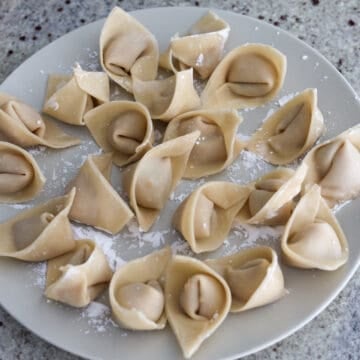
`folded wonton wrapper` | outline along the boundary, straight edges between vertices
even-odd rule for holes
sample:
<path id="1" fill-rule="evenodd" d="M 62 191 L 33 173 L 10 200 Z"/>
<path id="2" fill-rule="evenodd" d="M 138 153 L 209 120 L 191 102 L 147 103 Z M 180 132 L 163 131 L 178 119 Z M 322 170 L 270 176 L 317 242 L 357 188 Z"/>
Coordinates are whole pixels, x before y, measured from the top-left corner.
<path id="1" fill-rule="evenodd" d="M 301 165 L 296 171 L 286 168 L 279 168 L 266 174 L 250 185 L 252 189 L 247 201 L 236 217 L 236 223 L 245 223 L 257 225 L 268 225 L 272 226 L 285 224 L 289 218 L 294 207 L 293 198 L 300 193 L 302 184 L 307 170 L 306 165 Z"/>
<path id="2" fill-rule="evenodd" d="M 261 44 L 245 44 L 229 52 L 219 64 L 211 75 L 205 88 L 201 96 L 203 107 L 230 108 L 235 108 L 240 109 L 259 106 L 264 104 L 274 98 L 282 87 L 286 72 L 286 58 L 281 52 L 270 46 Z"/>
<path id="3" fill-rule="evenodd" d="M 338 222 L 324 200 L 321 196 L 321 190 L 319 186 L 315 184 L 310 188 L 300 200 L 285 227 L 281 242 L 282 253 L 285 261 L 292 266 L 302 268 L 313 268 L 330 271 L 335 270 L 347 262 L 348 256 L 348 246 L 346 238 Z"/>
<path id="4" fill-rule="evenodd" d="M 102 29 L 100 37 L 100 62 L 102 67 L 109 77 L 128 92 L 132 92 L 132 76 L 145 81 L 156 79 L 158 65 L 159 53 L 158 45 L 154 36 L 139 22 L 135 18 L 128 14 L 119 7 L 115 7 L 108 16 Z"/>
<path id="5" fill-rule="evenodd" d="M 42 261 L 50 259 L 63 254 L 73 249 L 75 244 L 68 215 L 75 196 L 75 189 L 72 189 L 68 195 L 52 199 L 52 200 L 20 213 L 4 223 L 0 225 L 0 232 L 1 236 L 0 243 L 0 256 L 10 257 L 26 261 Z"/>
<path id="6" fill-rule="evenodd" d="M 69 215 L 70 219 L 85 224 L 90 225 L 107 232 L 114 234 L 118 233 L 129 221 L 134 216 L 129 207 L 111 185 L 110 181 L 112 166 L 112 154 L 105 154 L 96 156 L 89 156 L 80 169 L 75 179 L 71 181 L 69 187 L 76 187 L 77 190 L 73 204 Z"/>
<path id="7" fill-rule="evenodd" d="M 200 136 L 195 144 L 190 156 L 184 175 L 185 178 L 197 178 L 217 173 L 228 167 L 240 153 L 244 146 L 236 137 L 237 129 L 242 120 L 235 110 L 218 109 L 214 110 L 208 109 L 192 111 L 181 115 L 172 120 L 168 125 L 164 137 L 164 141 L 189 133 L 196 130 L 200 131 Z"/>
<path id="8" fill-rule="evenodd" d="M 35 160 L 30 154 L 19 147 L 10 143 L 0 141 L 0 202 L 5 203 L 15 203 L 27 201 L 35 197 L 42 189 L 46 180 Z"/>
<path id="9" fill-rule="evenodd" d="M 37 145 L 43 145 L 52 148 L 64 148 L 77 145 L 81 142 L 79 139 L 66 134 L 50 120 L 41 116 L 34 108 L 4 93 L 0 93 L 0 140 L 5 140 L 23 147 L 27 147 Z"/>
<path id="10" fill-rule="evenodd" d="M 109 79 L 105 72 L 91 72 L 85 71 L 78 65 L 74 70 L 73 76 L 61 75 L 50 75 L 48 79 L 47 90 L 45 98 L 45 102 L 43 108 L 43 112 L 61 121 L 74 125 L 85 125 L 84 116 L 87 112 L 98 105 L 109 101 L 110 91 Z"/>
<path id="11" fill-rule="evenodd" d="M 109 297 L 113 315 L 116 320 L 122 327 L 134 330 L 159 330 L 164 328 L 166 323 L 164 286 L 164 274 L 172 255 L 170 247 L 166 247 L 143 257 L 129 262 L 117 270 L 111 281 L 109 291 Z"/>
<path id="12" fill-rule="evenodd" d="M 208 78 L 222 58 L 224 47 L 229 35 L 230 25 L 211 11 L 209 11 L 199 19 L 187 32 L 185 36 L 176 36 L 171 39 L 169 48 L 160 56 L 159 63 L 161 67 L 171 70 L 175 73 L 184 69 L 192 68 L 199 74 L 202 79 Z"/>
<path id="13" fill-rule="evenodd" d="M 112 271 L 102 250 L 97 244 L 90 240 L 77 240 L 75 249 L 65 254 L 50 260 L 47 265 L 45 297 L 76 307 L 82 307 L 86 306 L 103 292 L 106 288 L 112 276 Z"/>
<path id="14" fill-rule="evenodd" d="M 208 182 L 198 188 L 187 197 L 178 208 L 173 217 L 173 223 L 175 228 L 181 233 L 195 253 L 200 253 L 217 249 L 223 243 L 229 232 L 236 215 L 247 200 L 251 189 L 247 187 L 232 183 L 226 182 Z"/>
<path id="15" fill-rule="evenodd" d="M 271 115 L 253 135 L 247 145 L 247 149 L 256 153 L 272 164 L 277 165 L 284 165 L 290 163 L 302 155 L 311 148 L 322 133 L 324 129 L 323 117 L 317 106 L 317 89 L 307 89 L 289 101 L 277 111 Z"/>
<path id="16" fill-rule="evenodd" d="M 278 262 L 278 258 L 276 253 L 272 248 L 264 246 L 257 246 L 257 247 L 244 250 L 229 256 L 216 259 L 211 259 L 204 261 L 223 277 L 229 286 L 232 296 L 231 312 L 239 312 L 262 306 L 273 302 L 285 295 L 284 278 Z"/>
<path id="17" fill-rule="evenodd" d="M 199 135 L 198 131 L 173 139 L 156 146 L 146 153 L 140 161 L 132 165 L 124 172 L 123 179 L 123 185 L 129 196 L 131 205 L 136 215 L 139 224 L 143 231 L 148 231 L 155 221 L 170 195 L 183 175 L 190 153 Z"/>
<path id="18" fill-rule="evenodd" d="M 337 203 L 352 199 L 360 195 L 360 126 L 356 126 L 347 130 L 336 137 L 316 146 L 309 152 L 303 161 L 308 167 L 308 169 L 304 183 L 306 188 L 310 185 L 316 183 L 321 187 L 321 194 L 331 208 Z"/>
<path id="19" fill-rule="evenodd" d="M 146 106 L 148 108 L 152 118 L 161 120 L 168 122 L 176 116 L 186 112 L 200 107 L 200 99 L 193 85 L 193 69 L 189 69 L 176 73 L 176 74 L 165 79 L 148 81 L 143 81 L 134 77 L 133 80 L 133 90 L 135 99 Z"/>
<path id="20" fill-rule="evenodd" d="M 185 358 L 190 358 L 198 349 L 203 342 L 212 335 L 225 319 L 229 311 L 231 303 L 231 293 L 229 288 L 225 281 L 214 271 L 204 263 L 199 260 L 192 258 L 178 255 L 174 256 L 168 267 L 165 284 L 166 310 L 168 320 L 182 350 Z"/>
<path id="21" fill-rule="evenodd" d="M 118 166 L 123 166 L 138 160 L 152 147 L 153 139 L 153 124 L 149 113 L 146 107 L 139 103 L 131 101 L 112 101 L 112 102 L 104 104 L 88 112 L 85 116 L 85 123 L 98 145 L 106 152 L 112 152 L 113 158 L 113 162 Z"/>

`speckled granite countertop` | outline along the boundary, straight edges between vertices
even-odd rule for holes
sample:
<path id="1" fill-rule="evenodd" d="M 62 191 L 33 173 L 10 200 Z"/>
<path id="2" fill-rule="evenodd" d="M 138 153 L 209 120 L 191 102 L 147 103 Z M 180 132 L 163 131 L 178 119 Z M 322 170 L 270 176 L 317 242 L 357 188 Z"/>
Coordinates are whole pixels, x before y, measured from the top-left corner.
<path id="1" fill-rule="evenodd" d="M 28 57 L 47 44 L 64 34 L 82 25 L 106 16 L 112 7 L 118 5 L 128 11 L 136 9 L 163 6 L 200 6 L 226 9 L 260 19 L 287 30 L 319 51 L 343 74 L 359 95 L 360 91 L 360 5 L 358 0 L 339 1 L 335 0 L 312 0 L 300 1 L 294 0 L 260 1 L 246 0 L 241 1 L 227 0 L 198 1 L 162 0 L 139 1 L 83 0 L 1 0 L 0 5 L 0 82 Z M 360 273 L 358 269 L 351 281 L 336 299 L 324 312 L 295 334 L 271 347 L 245 359 L 301 359 L 305 360 L 322 359 L 358 359 L 360 352 Z M 78 358 L 48 344 L 34 335 L 19 324 L 0 307 L 0 359 L 76 359 Z"/>

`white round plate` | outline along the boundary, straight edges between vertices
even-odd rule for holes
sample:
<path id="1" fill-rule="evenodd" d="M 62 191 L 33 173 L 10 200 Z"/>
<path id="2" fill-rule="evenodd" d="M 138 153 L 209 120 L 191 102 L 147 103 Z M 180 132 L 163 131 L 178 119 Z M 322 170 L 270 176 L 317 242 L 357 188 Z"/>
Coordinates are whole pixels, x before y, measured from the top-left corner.
<path id="1" fill-rule="evenodd" d="M 171 331 L 137 332 L 124 331 L 114 325 L 110 320 L 107 307 L 96 304 L 85 310 L 79 310 L 47 301 L 43 296 L 42 291 L 44 266 L 29 264 L 2 258 L 0 262 L 0 301 L 2 306 L 25 326 L 49 342 L 74 354 L 93 359 L 130 358 L 134 359 L 157 358 L 182 359 L 181 352 Z M 339 211 L 337 216 L 348 238 L 350 254 L 348 263 L 335 272 L 305 271 L 283 266 L 286 284 L 289 294 L 276 303 L 240 314 L 230 315 L 214 335 L 203 344 L 193 359 L 220 359 L 237 358 L 260 350 L 286 337 L 304 325 L 325 308 L 346 284 L 358 266 L 360 255 L 360 202 L 355 200 Z M 277 107 L 289 95 L 310 87 L 317 87 L 319 96 L 319 106 L 324 115 L 327 131 L 324 138 L 332 137 L 358 122 L 360 106 L 352 89 L 330 63 L 310 47 L 282 30 L 251 18 L 219 10 L 214 11 L 230 23 L 231 29 L 227 50 L 248 42 L 258 42 L 273 45 L 288 57 L 288 69 L 284 86 L 278 98 L 270 104 L 254 110 L 242 111 L 244 122 L 240 126 L 240 133 L 248 135 L 259 126 L 269 110 Z M 104 21 L 101 20 L 78 29 L 53 42 L 27 60 L 5 80 L 0 89 L 11 94 L 41 110 L 48 74 L 70 72 L 76 61 L 88 70 L 98 69 L 98 43 L 100 31 Z M 187 252 L 186 244 L 170 227 L 171 216 L 184 193 L 189 193 L 199 182 L 182 181 L 152 232 L 146 236 L 124 230 L 119 236 L 112 238 L 86 227 L 76 226 L 77 234 L 93 237 L 104 247 L 111 260 L 129 260 L 148 253 L 168 243 L 181 252 Z M 99 151 L 86 129 L 60 125 L 84 140 L 81 146 L 59 151 L 37 148 L 32 150 L 48 180 L 44 190 L 31 204 L 36 204 L 63 193 L 67 183 L 76 173 L 87 154 Z M 166 48 L 171 36 L 178 32 L 183 32 L 203 14 L 207 9 L 193 8 L 160 8 L 137 11 L 131 13 L 157 37 L 162 51 Z M 211 256 L 217 256 L 259 243 L 277 247 L 277 239 L 272 236 L 275 232 L 268 229 L 261 231 L 247 227 L 232 233 L 230 241 Z M 243 154 L 231 168 L 220 175 L 205 179 L 230 179 L 244 183 L 255 178 L 271 168 L 260 161 Z M 0 205 L 0 222 L 22 210 L 24 206 Z M 119 170 L 114 169 L 113 183 L 118 190 Z"/>

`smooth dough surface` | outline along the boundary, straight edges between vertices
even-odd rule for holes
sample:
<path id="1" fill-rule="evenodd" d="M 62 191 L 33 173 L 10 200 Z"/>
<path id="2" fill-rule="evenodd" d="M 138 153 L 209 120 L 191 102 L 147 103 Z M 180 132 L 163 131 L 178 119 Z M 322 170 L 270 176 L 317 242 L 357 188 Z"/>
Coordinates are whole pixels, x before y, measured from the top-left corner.
<path id="1" fill-rule="evenodd" d="M 116 271 L 111 281 L 109 291 L 110 302 L 113 315 L 116 320 L 122 327 L 134 330 L 159 330 L 164 328 L 166 324 L 164 284 L 164 275 L 172 255 L 170 247 L 164 247 L 163 249 L 154 252 L 144 257 L 133 260 L 124 265 Z"/>
<path id="2" fill-rule="evenodd" d="M 16 145 L 9 143 L 0 141 L 0 202 L 5 203 L 17 203 L 27 201 L 33 199 L 42 189 L 46 180 L 35 160 L 32 155 Z"/>
<path id="3" fill-rule="evenodd" d="M 193 179 L 217 173 L 228 167 L 236 158 L 245 145 L 236 138 L 237 130 L 243 119 L 234 110 L 218 109 L 214 110 L 210 109 L 202 109 L 185 113 L 171 120 L 166 129 L 164 137 L 164 141 L 178 137 L 197 130 L 200 131 L 200 135 L 190 155 L 184 175 L 184 177 Z"/>
<path id="4" fill-rule="evenodd" d="M 98 145 L 106 152 L 111 152 L 113 161 L 118 166 L 124 166 L 140 159 L 146 152 L 152 148 L 154 133 L 153 124 L 147 108 L 140 103 L 131 101 L 113 101 L 102 105 L 88 112 L 84 117 L 86 125 Z"/>
<path id="5" fill-rule="evenodd" d="M 166 313 L 171 327 L 183 352 L 184 358 L 190 358 L 198 349 L 205 340 L 212 335 L 225 319 L 229 311 L 231 303 L 231 293 L 228 286 L 221 276 L 220 276 L 207 265 L 199 260 L 192 258 L 178 255 L 173 257 L 169 265 L 166 275 L 165 289 L 166 307 Z"/>
<path id="6" fill-rule="evenodd" d="M 80 169 L 76 177 L 70 183 L 67 187 L 74 187 L 77 189 L 74 201 L 69 215 L 70 219 L 85 224 L 90 225 L 107 232 L 114 234 L 118 233 L 129 221 L 133 217 L 133 213 L 128 206 L 112 186 L 110 182 L 112 159 L 112 154 L 105 154 L 96 156 L 89 156 Z"/>
<path id="7" fill-rule="evenodd" d="M 264 246 L 259 246 L 249 249 L 243 250 L 232 255 L 216 259 L 205 260 L 207 264 L 222 276 L 228 284 L 232 294 L 232 299 L 231 312 L 240 312 L 271 303 L 278 300 L 285 294 L 284 279 L 278 260 L 277 254 L 272 248 Z"/>
<path id="8" fill-rule="evenodd" d="M 245 44 L 230 51 L 220 62 L 210 77 L 206 86 L 201 96 L 202 103 L 204 108 L 231 108 L 240 109 L 259 106 L 266 103 L 275 97 L 280 90 L 283 84 L 286 72 L 286 57 L 281 52 L 270 46 L 262 44 Z"/>
<path id="9" fill-rule="evenodd" d="M 124 188 L 130 199 L 130 204 L 136 215 L 139 225 L 144 231 L 148 231 L 154 223 L 170 195 L 183 175 L 191 151 L 200 133 L 198 131 L 164 142 L 159 145 L 154 147 L 143 156 L 141 160 L 129 167 L 123 174 L 123 182 Z"/>
<path id="10" fill-rule="evenodd" d="M 289 101 L 269 117 L 257 131 L 251 137 L 247 145 L 247 149 L 260 155 L 267 161 L 274 165 L 283 165 L 288 164 L 297 159 L 313 146 L 324 130 L 324 124 L 323 117 L 317 105 L 317 89 L 307 89 Z"/>
<path id="11" fill-rule="evenodd" d="M 1 235 L 0 244 L 0 256 L 15 258 L 25 261 L 42 261 L 50 259 L 63 254 L 71 250 L 75 247 L 72 231 L 68 215 L 75 196 L 75 189 L 72 189 L 68 195 L 52 199 L 47 202 L 20 213 L 4 223 L 0 224 L 0 231 Z"/>
<path id="12" fill-rule="evenodd" d="M 112 271 L 102 250 L 93 240 L 82 239 L 84 240 L 77 240 L 75 248 L 71 251 L 65 254 L 50 260 L 47 265 L 45 297 L 76 307 L 83 307 L 87 305 L 104 291 L 112 276 Z"/>
<path id="13" fill-rule="evenodd" d="M 43 145 L 52 148 L 59 149 L 77 145 L 81 142 L 79 139 L 66 134 L 49 119 L 39 114 L 35 109 L 28 105 L 7 94 L 0 92 L 0 140 L 7 141 L 23 147 L 27 147 L 37 145 Z"/>
<path id="14" fill-rule="evenodd" d="M 296 267 L 309 269 L 313 268 L 323 270 L 332 271 L 337 269 L 346 263 L 349 253 L 347 241 L 345 236 L 338 222 L 321 195 L 321 190 L 319 186 L 315 184 L 303 195 L 286 225 L 281 241 L 282 253 L 285 261 L 290 265 Z"/>
<path id="15" fill-rule="evenodd" d="M 159 51 L 157 42 L 154 36 L 139 22 L 133 17 L 118 7 L 115 7 L 108 16 L 102 29 L 100 36 L 100 62 L 102 67 L 111 79 L 127 91 L 132 93 L 132 82 L 134 78 L 145 81 L 154 80 L 157 74 Z"/>

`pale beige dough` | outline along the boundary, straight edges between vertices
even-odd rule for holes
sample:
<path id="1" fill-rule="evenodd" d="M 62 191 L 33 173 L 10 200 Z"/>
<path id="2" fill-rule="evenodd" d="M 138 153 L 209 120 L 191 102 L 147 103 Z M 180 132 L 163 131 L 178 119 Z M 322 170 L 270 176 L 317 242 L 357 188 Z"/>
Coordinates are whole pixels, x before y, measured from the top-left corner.
<path id="1" fill-rule="evenodd" d="M 112 271 L 102 250 L 94 241 L 86 239 L 81 240 L 77 240 L 75 248 L 71 251 L 65 254 L 48 261 L 47 268 L 45 296 L 50 299 L 58 301 L 74 307 L 82 307 L 87 306 L 90 302 L 98 297 L 106 288 L 112 276 Z"/>
<path id="2" fill-rule="evenodd" d="M 15 203 L 24 202 L 33 199 L 42 189 L 46 180 L 35 160 L 32 155 L 16 145 L 9 143 L 0 141 L 0 202 L 7 203 Z"/>
<path id="3" fill-rule="evenodd" d="M 240 109 L 259 106 L 264 104 L 273 99 L 280 90 L 283 84 L 286 72 L 286 57 L 281 52 L 270 46 L 262 44 L 245 44 L 230 51 L 220 62 L 210 77 L 201 97 L 204 108 L 231 108 Z"/>
<path id="4" fill-rule="evenodd" d="M 190 358 L 199 348 L 204 341 L 213 334 L 225 319 L 230 309 L 231 301 L 231 293 L 228 286 L 221 276 L 220 276 L 207 265 L 199 260 L 192 258 L 178 255 L 173 257 L 168 267 L 165 285 L 166 312 L 168 320 L 181 348 L 185 358 Z"/>
<path id="5" fill-rule="evenodd" d="M 315 184 L 303 195 L 286 225 L 281 240 L 282 253 L 286 263 L 292 266 L 306 269 L 313 268 L 330 271 L 336 270 L 347 262 L 349 253 L 347 240 L 338 222 L 321 195 L 321 190 L 319 186 Z"/>
<path id="6" fill-rule="evenodd" d="M 102 67 L 111 79 L 127 91 L 132 93 L 132 80 L 135 78 L 145 81 L 154 80 L 157 74 L 159 51 L 157 42 L 154 36 L 139 22 L 135 18 L 128 14 L 119 7 L 115 7 L 108 16 L 102 29 L 100 36 L 100 62 Z"/>
<path id="7" fill-rule="evenodd" d="M 262 306 L 276 301 L 285 295 L 284 278 L 278 262 L 278 258 L 276 253 L 272 248 L 264 246 L 259 246 L 249 249 L 243 250 L 232 255 L 216 259 L 211 259 L 204 261 L 223 277 L 228 284 L 232 294 L 231 312 L 239 312 Z"/>
<path id="8" fill-rule="evenodd" d="M 73 204 L 69 215 L 70 219 L 82 223 L 93 226 L 104 231 L 114 234 L 118 233 L 129 221 L 133 217 L 133 213 L 128 206 L 112 186 L 110 182 L 112 162 L 112 154 L 104 154 L 96 156 L 89 156 L 80 169 L 76 177 L 69 183 L 68 188 L 75 187 L 77 190 Z"/>
<path id="9" fill-rule="evenodd" d="M 164 142 L 159 145 L 154 147 L 143 156 L 141 160 L 129 167 L 123 174 L 123 185 L 130 199 L 130 204 L 135 212 L 138 222 L 143 231 L 148 231 L 156 220 L 170 195 L 183 175 L 191 151 L 200 133 L 198 131 Z"/>
<path id="10" fill-rule="evenodd" d="M 147 108 L 140 103 L 131 101 L 113 101 L 102 105 L 88 112 L 84 117 L 86 125 L 98 145 L 106 152 L 111 152 L 114 163 L 118 166 L 124 166 L 140 159 L 146 152 L 152 148 L 154 133 L 153 124 Z"/>
<path id="11" fill-rule="evenodd" d="M 193 70 L 191 69 L 178 72 L 174 75 L 164 79 L 145 81 L 135 78 L 133 80 L 133 90 L 135 99 L 147 107 L 150 113 L 152 118 L 168 122 L 178 115 L 200 107 L 200 99 L 193 85 Z"/>
<path id="12" fill-rule="evenodd" d="M 133 260 L 118 269 L 115 273 L 110 283 L 109 294 L 112 313 L 115 319 L 122 327 L 134 330 L 159 330 L 164 328 L 166 324 L 164 284 L 164 275 L 172 255 L 170 247 L 166 247 L 144 257 Z"/>
<path id="13" fill-rule="evenodd" d="M 251 137 L 247 145 L 247 149 L 258 154 L 273 165 L 283 165 L 288 164 L 300 157 L 313 146 L 324 130 L 324 124 L 323 117 L 317 105 L 317 89 L 307 89 L 302 92 L 289 101 L 269 117 L 257 131 Z"/>
<path id="14" fill-rule="evenodd" d="M 191 27 L 184 36 L 175 36 L 171 38 L 169 47 L 164 53 L 160 55 L 159 64 L 162 67 L 175 72 L 191 68 L 197 72 L 202 79 L 207 79 L 220 61 L 223 55 L 224 47 L 229 35 L 230 25 L 210 10 L 195 23 Z"/>
<path id="15" fill-rule="evenodd" d="M 66 148 L 71 146 L 78 145 L 81 141 L 77 138 L 66 134 L 49 119 L 40 115 L 35 109 L 11 96 L 0 92 L 0 140 L 7 141 L 23 147 L 28 147 L 36 145 L 43 145 L 52 148 Z"/>
<path id="16" fill-rule="evenodd" d="M 72 189 L 68 195 L 52 199 L 47 202 L 20 213 L 4 223 L 0 224 L 0 231 L 1 235 L 0 244 L 0 257 L 9 257 L 19 259 L 25 261 L 34 261 L 34 262 L 47 260 L 63 254 L 71 250 L 75 247 L 72 231 L 68 215 L 75 196 L 75 189 Z"/>
<path id="17" fill-rule="evenodd" d="M 105 72 L 95 72 L 83 71 L 79 65 L 75 68 L 72 76 L 53 74 L 49 75 L 45 100 L 42 111 L 58 120 L 74 125 L 85 125 L 84 116 L 89 110 L 99 105 L 109 101 L 110 91 L 109 79 Z"/>
<path id="18" fill-rule="evenodd" d="M 218 109 L 214 110 L 210 109 L 202 109 L 185 113 L 171 120 L 166 129 L 164 137 L 164 141 L 178 137 L 197 130 L 200 131 L 200 135 L 191 153 L 184 175 L 184 177 L 193 179 L 217 173 L 228 167 L 236 158 L 244 147 L 246 145 L 236 138 L 237 130 L 242 120 L 235 110 Z"/>
<path id="19" fill-rule="evenodd" d="M 250 192 L 252 188 L 228 182 L 217 182 L 216 181 L 206 183 L 195 190 L 183 201 L 174 214 L 173 219 L 174 226 L 183 236 L 195 253 L 200 253 L 214 250 L 221 246 L 231 228 L 234 218 L 247 200 Z"/>

